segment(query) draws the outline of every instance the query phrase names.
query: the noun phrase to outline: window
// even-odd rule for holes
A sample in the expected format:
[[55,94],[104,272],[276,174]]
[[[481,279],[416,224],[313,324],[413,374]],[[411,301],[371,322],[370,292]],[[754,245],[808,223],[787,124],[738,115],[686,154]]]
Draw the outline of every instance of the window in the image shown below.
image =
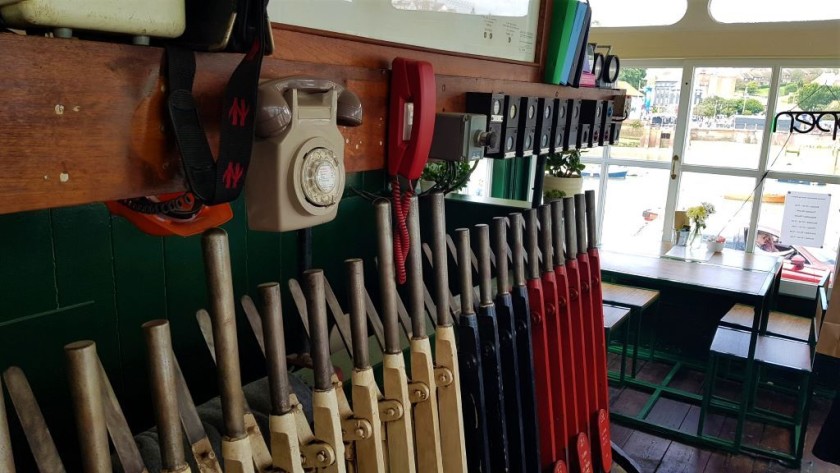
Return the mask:
[[694,74],[694,85],[691,98],[691,109],[688,140],[685,152],[685,163],[690,164],[757,169],[761,152],[761,144],[766,115],[771,73],[770,68],[697,68]]
[[519,17],[524,16],[528,13],[529,5],[529,0],[446,0],[428,2],[419,2],[411,0],[391,0],[392,7],[402,10],[410,10],[477,15],[485,16],[489,15],[503,17]]
[[643,160],[669,162],[673,154],[673,141],[677,118],[682,78],[682,68],[636,68],[628,67],[621,69],[618,87],[626,90],[631,102],[627,120],[623,124],[619,143],[610,148],[610,156],[619,159]]
[[492,161],[489,159],[480,159],[469,178],[465,187],[457,191],[460,194],[482,197],[489,197],[492,183]]
[[716,212],[707,219],[707,228],[701,233],[707,237],[721,235],[740,249],[744,249],[746,237],[743,229],[748,229],[752,207],[752,197],[756,182],[754,178],[698,173],[684,173],[681,179],[677,209],[684,210],[708,202],[714,206]]
[[663,225],[668,186],[668,170],[610,165],[606,182],[607,199],[605,203],[601,244],[611,248],[644,252],[649,249],[653,252],[658,252],[662,239]]
[[799,0],[795,5],[785,0],[710,0],[709,11],[713,19],[723,23],[749,23],[815,21],[840,19],[840,3],[836,0]]
[[634,1],[620,0],[591,0],[593,14],[592,27],[624,27],[670,25],[677,23],[685,14],[687,7],[687,0],[638,0]]
[[597,183],[587,178],[584,185],[598,184],[600,188],[598,209],[603,209],[600,216],[600,243],[606,247],[620,250],[658,253],[663,236],[669,185],[671,159],[673,155],[683,72],[682,68],[635,67],[631,65],[622,68],[618,87],[626,90],[630,103],[627,119],[623,122],[618,145],[588,150],[582,158],[587,164],[587,171],[597,172]]
[[[840,143],[833,139],[832,133],[821,133],[813,132],[806,134],[790,133],[790,118],[783,117],[776,123],[776,132],[771,135],[770,158],[770,169],[775,171],[816,174],[837,175],[839,170],[838,165],[838,152],[840,152]],[[776,112],[799,110],[840,110],[840,69],[802,68],[782,68],[781,73]]]
[[[834,141],[832,133],[789,134],[789,125],[780,119],[775,133],[768,131],[778,110],[840,110],[840,67],[789,67],[780,60],[751,64],[746,60],[734,67],[728,64],[710,66],[701,62],[659,62],[667,67],[649,67],[638,61],[624,65],[618,86],[626,89],[630,101],[629,114],[622,127],[619,144],[589,151],[581,158],[587,164],[585,186],[599,185],[600,241],[605,248],[640,253],[656,252],[661,241],[672,241],[673,212],[709,201],[717,211],[708,219],[704,237],[725,236],[727,248],[758,252],[771,252],[785,257],[783,289],[798,294],[798,283],[812,283],[825,273],[833,273],[840,237],[840,139]],[[815,247],[786,244],[780,239],[785,196],[790,191],[832,194],[825,238]],[[681,157],[672,167],[671,156]]]

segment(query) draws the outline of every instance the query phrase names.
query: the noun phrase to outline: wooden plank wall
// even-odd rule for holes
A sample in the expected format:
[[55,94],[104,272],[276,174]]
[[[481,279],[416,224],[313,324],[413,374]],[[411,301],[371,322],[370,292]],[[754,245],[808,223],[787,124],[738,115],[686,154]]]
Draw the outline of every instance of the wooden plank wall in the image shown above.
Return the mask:
[[[5,66],[0,78],[0,166],[0,214],[179,191],[185,189],[179,159],[168,136],[163,106],[165,91],[161,76],[163,52],[161,48],[7,34],[0,34],[0,62]],[[363,102],[365,118],[362,127],[342,129],[346,142],[346,167],[349,172],[381,169],[385,161],[389,68],[393,57],[400,56],[431,61],[437,73],[438,111],[463,111],[466,91],[498,91],[531,96],[623,99],[623,91],[565,88],[539,83],[541,64],[506,61],[437,52],[276,25],[273,31],[278,50],[263,63],[263,78],[276,78],[302,74],[331,78],[356,92]],[[211,143],[215,143],[220,111],[218,98],[240,57],[234,54],[198,54],[198,71],[194,90]]]

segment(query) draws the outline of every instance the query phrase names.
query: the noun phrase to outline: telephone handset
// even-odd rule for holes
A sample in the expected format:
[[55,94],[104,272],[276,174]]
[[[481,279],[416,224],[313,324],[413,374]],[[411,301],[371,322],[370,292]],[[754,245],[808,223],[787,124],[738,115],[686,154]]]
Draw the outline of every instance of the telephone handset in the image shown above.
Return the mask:
[[409,180],[419,179],[427,161],[433,134],[436,109],[436,96],[434,72],[431,63],[398,57],[393,60],[391,81],[388,171],[391,176],[400,176]]
[[334,219],[344,188],[344,139],[336,125],[357,126],[362,123],[362,106],[357,96],[330,80],[301,77],[294,77],[264,82],[259,86],[256,122],[256,136],[245,189],[249,226],[253,230],[283,232],[314,226]]
[[340,85],[326,79],[302,77],[291,77],[283,79],[269,81],[262,84],[259,89],[256,125],[256,135],[260,138],[268,138],[281,134],[289,124],[292,118],[290,108],[284,94],[289,88],[307,92],[326,92],[333,89],[338,93],[337,110],[337,121],[338,125],[354,127],[362,124],[362,106],[360,100],[352,91],[346,90]]
[[[389,119],[387,168],[391,179],[393,205],[395,216],[394,250],[398,283],[403,284],[406,280],[405,264],[410,244],[410,239],[406,221],[408,216],[410,199],[413,192],[413,180],[419,179],[429,156],[435,124],[436,101],[435,77],[432,65],[427,62],[398,57],[392,61]],[[403,191],[401,179],[408,180],[407,188]]]

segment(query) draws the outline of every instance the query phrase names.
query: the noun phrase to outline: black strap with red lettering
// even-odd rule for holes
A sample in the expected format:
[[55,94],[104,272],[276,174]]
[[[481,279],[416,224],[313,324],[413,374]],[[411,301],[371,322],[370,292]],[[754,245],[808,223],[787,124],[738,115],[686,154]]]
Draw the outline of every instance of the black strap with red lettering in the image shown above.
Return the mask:
[[170,46],[166,48],[169,95],[167,102],[170,120],[182,158],[185,173],[190,190],[198,200],[208,205],[225,203],[236,199],[241,192],[250,160],[254,134],[258,84],[262,60],[265,50],[266,1],[260,0],[250,3],[247,22],[250,48],[231,76],[226,88],[223,101],[218,160],[214,159],[205,133],[201,123],[192,90],[196,65],[194,51]]

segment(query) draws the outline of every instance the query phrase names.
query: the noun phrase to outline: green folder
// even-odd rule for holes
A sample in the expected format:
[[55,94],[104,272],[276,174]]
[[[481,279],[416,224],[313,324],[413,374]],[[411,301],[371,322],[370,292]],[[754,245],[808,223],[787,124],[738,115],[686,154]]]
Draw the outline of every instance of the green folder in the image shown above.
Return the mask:
[[550,25],[551,29],[548,44],[545,69],[544,81],[547,83],[565,85],[565,81],[561,83],[563,65],[567,54],[574,54],[569,52],[571,37],[575,15],[576,7],[579,0],[553,0],[552,19]]

